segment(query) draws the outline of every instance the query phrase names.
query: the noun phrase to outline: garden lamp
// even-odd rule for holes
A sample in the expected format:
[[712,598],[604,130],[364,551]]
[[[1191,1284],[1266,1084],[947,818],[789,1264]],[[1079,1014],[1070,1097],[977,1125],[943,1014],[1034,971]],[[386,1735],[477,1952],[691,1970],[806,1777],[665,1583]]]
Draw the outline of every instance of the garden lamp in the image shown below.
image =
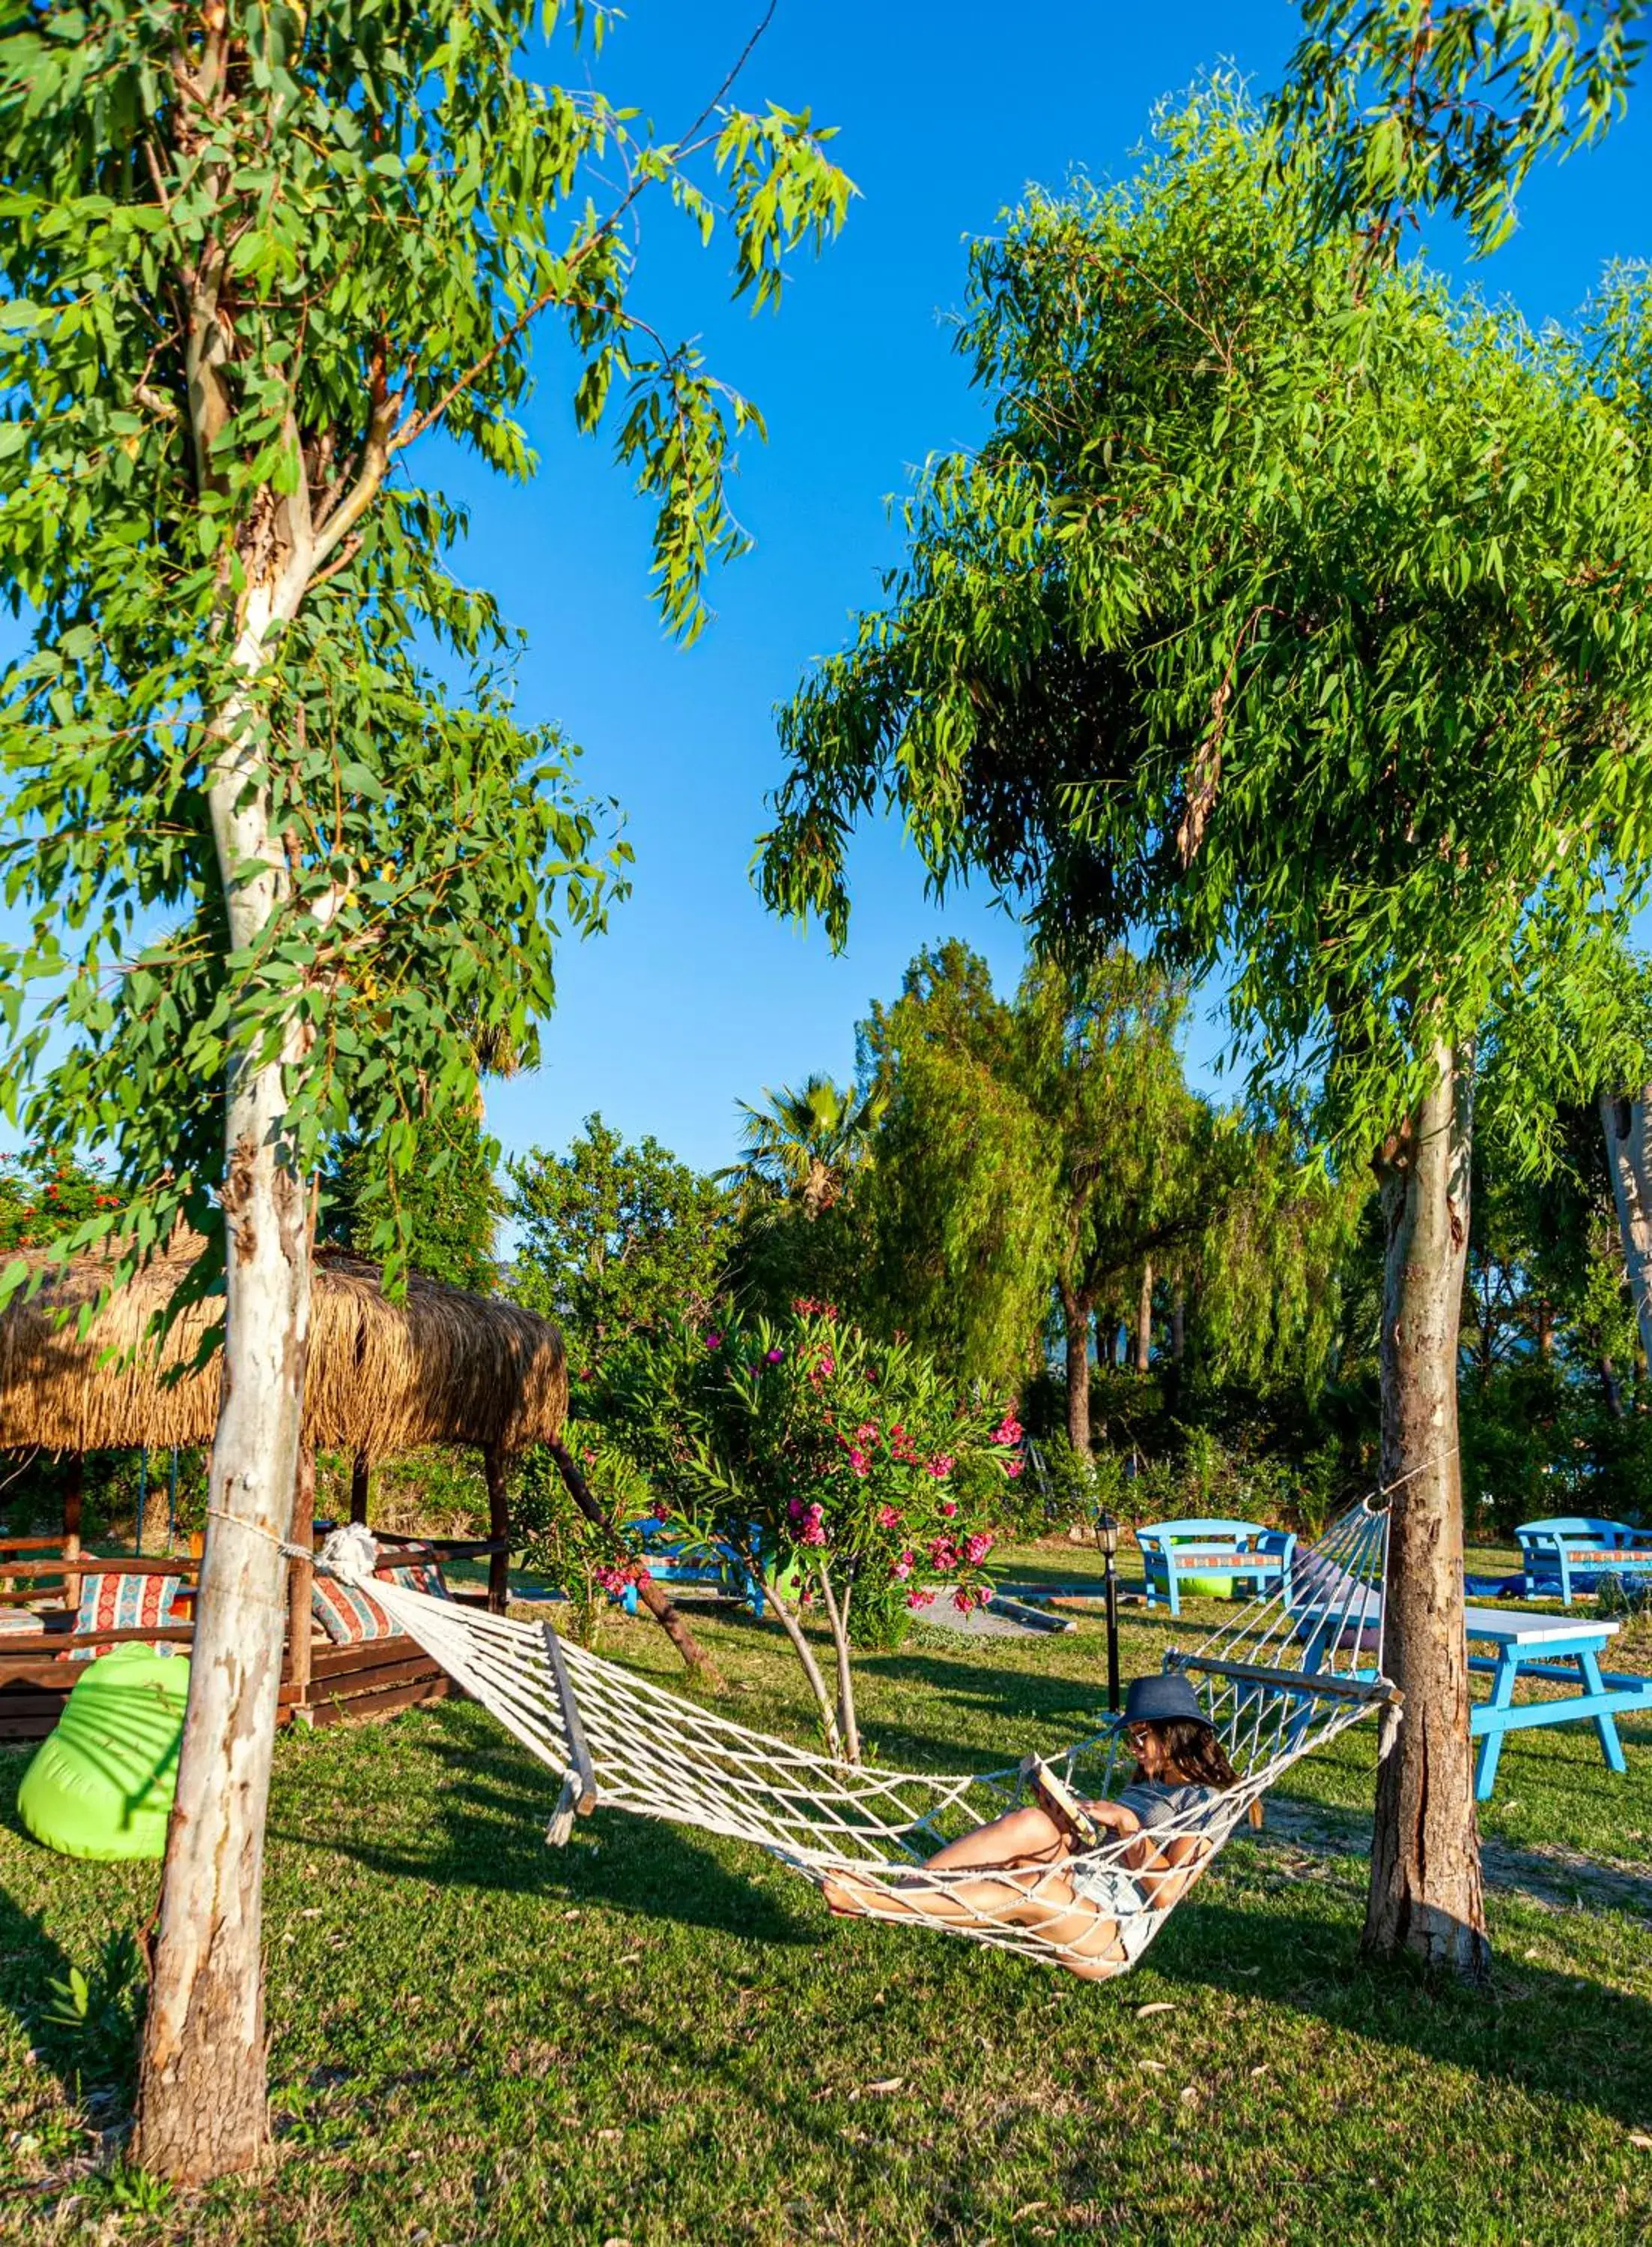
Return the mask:
[[1107,1638],[1108,1703],[1109,1714],[1116,1714],[1120,1706],[1117,1623],[1117,1590],[1116,1564],[1120,1524],[1109,1510],[1102,1508],[1096,1518],[1096,1541],[1103,1561]]

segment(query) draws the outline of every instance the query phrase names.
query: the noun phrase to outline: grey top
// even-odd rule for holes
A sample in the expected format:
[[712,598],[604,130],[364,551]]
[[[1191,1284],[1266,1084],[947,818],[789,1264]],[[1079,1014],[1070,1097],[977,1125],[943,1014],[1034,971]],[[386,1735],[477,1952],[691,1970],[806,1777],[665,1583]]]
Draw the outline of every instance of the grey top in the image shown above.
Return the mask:
[[1194,1785],[1171,1785],[1164,1782],[1141,1781],[1123,1788],[1116,1800],[1135,1813],[1143,1829],[1190,1817],[1197,1819],[1216,1798],[1219,1790]]

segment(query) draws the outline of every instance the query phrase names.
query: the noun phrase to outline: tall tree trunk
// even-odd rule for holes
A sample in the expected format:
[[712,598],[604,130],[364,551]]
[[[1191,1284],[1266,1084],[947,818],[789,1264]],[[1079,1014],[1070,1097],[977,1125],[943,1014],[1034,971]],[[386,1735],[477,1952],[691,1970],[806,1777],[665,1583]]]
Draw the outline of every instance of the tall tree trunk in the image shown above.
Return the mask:
[[1152,1296],[1154,1276],[1152,1262],[1149,1260],[1143,1262],[1138,1302],[1138,1311],[1135,1338],[1134,1368],[1137,1376],[1144,1376],[1150,1371],[1152,1328]]
[[188,2184],[255,2165],[266,2147],[266,2062],[260,1946],[263,1837],[282,1663],[284,1561],[277,1547],[290,1528],[311,1307],[309,1197],[285,1143],[283,1069],[270,1064],[235,1071],[227,1103],[228,1160],[222,1206],[227,1238],[226,1365],[209,1482],[209,1514],[175,1800],[152,1950],[151,1989],[141,2062],[134,2153],[143,2169]]
[[1470,1696],[1464,1622],[1461,1474],[1457,1451],[1457,1356],[1468,1231],[1472,1083],[1471,1055],[1437,1047],[1436,1083],[1379,1161],[1386,1243],[1381,1366],[1383,1480],[1392,1497],[1385,1609],[1384,1666],[1405,1697],[1397,1722],[1384,1717],[1364,1943],[1377,1953],[1407,1952],[1471,1977],[1484,1976],[1488,1960],[1469,1730]]
[[1063,1286],[1061,1291],[1065,1340],[1067,1391],[1067,1433],[1071,1449],[1082,1463],[1089,1463],[1091,1451],[1089,1359],[1091,1303]]
[[1635,1314],[1642,1355],[1652,1363],[1652,1159],[1649,1156],[1648,1115],[1652,1087],[1646,1087],[1631,1098],[1601,1094],[1599,1104],[1620,1227],[1627,1275]]
[[1604,1399],[1611,1417],[1615,1420],[1622,1420],[1627,1417],[1622,1397],[1621,1388],[1612,1356],[1602,1351],[1597,1361]]
[[1542,1296],[1537,1304],[1537,1343],[1540,1358],[1546,1366],[1553,1363],[1554,1341],[1554,1306],[1549,1299]]
[[[174,1811],[152,1943],[148,1999],[133,2152],[144,2169],[186,2185],[256,2165],[268,2142],[261,1929],[263,1841],[282,1664],[284,1560],[278,1548],[291,1524],[311,1321],[312,1204],[288,1118],[288,1071],[304,1061],[309,1034],[296,1008],[278,1047],[242,1049],[226,1072],[222,1203],[227,1281],[222,1387],[209,1477],[208,1520]],[[284,557],[273,567],[263,549],[229,659],[244,681],[213,722],[207,799],[231,956],[254,954],[292,896],[284,843],[275,821],[255,680],[300,604],[316,556],[303,476],[292,495],[272,502],[271,543]],[[190,391],[202,486],[211,478],[210,446],[228,412],[213,367],[223,346],[210,274],[191,313]]]

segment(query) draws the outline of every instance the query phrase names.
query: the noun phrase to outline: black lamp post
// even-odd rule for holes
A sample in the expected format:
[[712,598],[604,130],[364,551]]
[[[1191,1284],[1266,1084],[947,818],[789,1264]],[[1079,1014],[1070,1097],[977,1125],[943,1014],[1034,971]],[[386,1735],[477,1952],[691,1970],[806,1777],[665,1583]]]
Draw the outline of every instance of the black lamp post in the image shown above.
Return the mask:
[[1119,1525],[1116,1518],[1104,1508],[1096,1516],[1096,1531],[1098,1546],[1103,1560],[1107,1637],[1108,1704],[1109,1713],[1116,1714],[1120,1707],[1116,1559],[1118,1543]]

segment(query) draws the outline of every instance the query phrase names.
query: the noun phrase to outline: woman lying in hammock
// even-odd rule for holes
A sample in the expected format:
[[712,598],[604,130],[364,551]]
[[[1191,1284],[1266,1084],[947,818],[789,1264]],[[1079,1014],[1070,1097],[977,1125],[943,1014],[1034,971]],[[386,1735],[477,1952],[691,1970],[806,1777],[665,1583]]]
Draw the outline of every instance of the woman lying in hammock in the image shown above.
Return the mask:
[[[830,1909],[839,1915],[925,1918],[965,1929],[1019,1928],[1033,1931],[1059,1952],[1059,1963],[1085,1978],[1105,1979],[1134,1964],[1155,1923],[1150,1915],[1169,1909],[1194,1879],[1212,1845],[1187,1829],[1155,1843],[1152,1829],[1172,1821],[1184,1829],[1238,1779],[1187,1680],[1172,1673],[1133,1681],[1120,1724],[1137,1759],[1133,1779],[1115,1800],[1086,1800],[1078,1806],[1105,1839],[1136,1835],[1130,1847],[1109,1864],[1068,1863],[1092,1846],[1054,1807],[1037,1802],[1014,1809],[945,1847],[893,1886],[842,1872],[824,1880],[822,1891]],[[980,1868],[983,1877],[926,1888],[925,1875]]]

